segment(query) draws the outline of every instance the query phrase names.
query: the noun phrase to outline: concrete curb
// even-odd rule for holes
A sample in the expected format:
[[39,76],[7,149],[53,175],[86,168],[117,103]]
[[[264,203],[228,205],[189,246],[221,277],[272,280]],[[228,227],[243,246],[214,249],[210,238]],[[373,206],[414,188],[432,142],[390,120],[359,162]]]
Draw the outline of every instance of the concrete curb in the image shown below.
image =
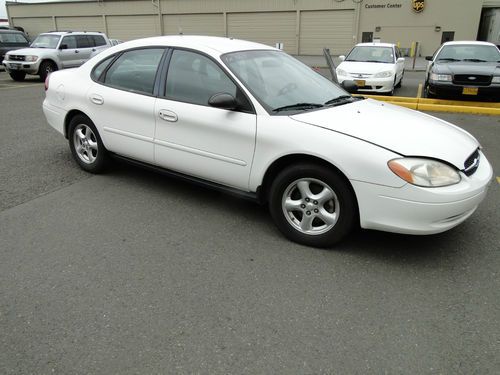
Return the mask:
[[500,103],[496,102],[489,103],[481,102],[473,102],[449,100],[431,99],[416,97],[417,98],[403,97],[377,96],[376,95],[356,95],[370,98],[413,109],[424,111],[449,112],[459,113],[478,114],[491,115],[500,116]]

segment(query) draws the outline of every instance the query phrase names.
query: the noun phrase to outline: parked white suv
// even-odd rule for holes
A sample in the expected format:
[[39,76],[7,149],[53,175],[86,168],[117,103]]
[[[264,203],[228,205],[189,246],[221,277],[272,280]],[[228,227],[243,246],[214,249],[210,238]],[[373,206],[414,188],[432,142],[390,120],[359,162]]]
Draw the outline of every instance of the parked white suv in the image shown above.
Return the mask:
[[29,48],[12,51],[6,54],[3,64],[13,80],[22,82],[27,74],[39,75],[43,81],[49,73],[60,69],[78,67],[91,58],[91,56],[94,52],[101,51],[110,47],[111,43],[105,34],[98,32],[78,32],[67,31],[63,32],[50,32],[40,34],[33,42]]

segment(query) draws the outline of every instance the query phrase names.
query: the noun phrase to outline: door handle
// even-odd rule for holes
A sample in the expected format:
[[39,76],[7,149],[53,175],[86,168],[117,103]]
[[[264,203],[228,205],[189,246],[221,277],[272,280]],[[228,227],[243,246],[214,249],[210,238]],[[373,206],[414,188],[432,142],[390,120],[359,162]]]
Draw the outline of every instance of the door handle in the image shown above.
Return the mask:
[[75,50],[75,53],[79,53],[79,51],[77,50]]
[[90,97],[90,101],[95,104],[98,105],[102,105],[104,103],[104,99],[99,95],[95,94],[92,94]]
[[178,119],[177,115],[173,112],[168,110],[161,109],[163,110],[160,110],[159,115],[160,118],[166,121],[172,122],[176,122]]

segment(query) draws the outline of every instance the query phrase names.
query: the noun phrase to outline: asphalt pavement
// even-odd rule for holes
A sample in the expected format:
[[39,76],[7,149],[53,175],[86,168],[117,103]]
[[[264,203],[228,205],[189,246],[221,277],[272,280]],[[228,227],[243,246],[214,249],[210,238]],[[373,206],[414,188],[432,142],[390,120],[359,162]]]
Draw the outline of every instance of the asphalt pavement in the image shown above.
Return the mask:
[[[332,250],[319,250],[290,243],[276,230],[265,207],[120,163],[106,174],[95,176],[82,172],[72,160],[66,140],[48,126],[42,114],[43,84],[34,80],[14,84],[4,72],[0,75],[0,374],[165,374],[169,373],[314,374],[498,374],[500,370],[500,184],[494,179],[485,201],[467,222],[444,234],[418,237],[359,230]],[[493,165],[495,176],[500,176],[500,117],[441,114],[435,115],[455,123],[477,137]]]

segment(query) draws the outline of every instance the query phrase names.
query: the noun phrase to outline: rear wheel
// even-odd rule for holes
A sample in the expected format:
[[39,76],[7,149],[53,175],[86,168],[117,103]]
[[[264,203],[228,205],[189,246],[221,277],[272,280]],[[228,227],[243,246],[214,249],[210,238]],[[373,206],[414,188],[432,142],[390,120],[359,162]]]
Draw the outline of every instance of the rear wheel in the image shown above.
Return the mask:
[[103,172],[108,161],[108,155],[95,126],[87,116],[81,115],[77,115],[70,121],[68,134],[70,149],[75,160],[83,170],[93,173],[99,173]]
[[329,247],[343,239],[351,230],[356,222],[358,215],[357,204],[353,193],[344,177],[332,169],[324,166],[313,164],[302,164],[291,166],[282,171],[275,179],[271,186],[269,198],[269,208],[276,225],[283,234],[291,240],[305,245],[317,247]]
[[25,77],[26,77],[26,73],[25,72],[17,71],[13,71],[9,72],[10,77],[15,81],[24,81]]
[[57,67],[53,62],[49,61],[43,61],[40,65],[39,71],[39,75],[42,81],[46,81],[45,80],[49,74],[57,70]]

